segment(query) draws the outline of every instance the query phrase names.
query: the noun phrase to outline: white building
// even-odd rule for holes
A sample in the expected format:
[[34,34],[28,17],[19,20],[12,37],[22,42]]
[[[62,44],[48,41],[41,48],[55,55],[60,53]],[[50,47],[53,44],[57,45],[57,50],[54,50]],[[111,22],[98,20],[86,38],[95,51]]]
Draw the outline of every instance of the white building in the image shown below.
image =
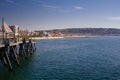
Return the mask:
[[16,35],[18,35],[19,31],[18,33],[18,26],[16,25],[12,25],[14,26],[9,26],[11,29],[15,34]]

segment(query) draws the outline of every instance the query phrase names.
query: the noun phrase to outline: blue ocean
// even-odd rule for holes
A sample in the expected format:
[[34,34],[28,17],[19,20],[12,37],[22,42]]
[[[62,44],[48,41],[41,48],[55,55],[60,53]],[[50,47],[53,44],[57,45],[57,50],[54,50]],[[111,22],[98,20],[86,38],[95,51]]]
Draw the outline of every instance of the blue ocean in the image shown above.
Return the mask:
[[36,45],[37,49],[35,53],[33,53],[29,58],[22,60],[21,59],[20,66],[15,68],[13,72],[11,72],[7,69],[0,63],[0,80],[120,80],[120,37],[116,36],[115,37],[109,36],[111,37],[99,37],[73,38],[53,39],[37,40]]

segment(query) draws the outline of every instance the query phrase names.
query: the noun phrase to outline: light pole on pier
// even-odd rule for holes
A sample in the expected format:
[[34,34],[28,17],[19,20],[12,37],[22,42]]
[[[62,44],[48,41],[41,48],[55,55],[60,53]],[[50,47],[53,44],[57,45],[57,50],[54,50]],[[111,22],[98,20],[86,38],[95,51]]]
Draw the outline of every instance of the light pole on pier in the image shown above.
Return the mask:
[[4,42],[4,37],[5,39],[4,35],[5,31],[4,33],[4,18],[2,18],[2,38]]

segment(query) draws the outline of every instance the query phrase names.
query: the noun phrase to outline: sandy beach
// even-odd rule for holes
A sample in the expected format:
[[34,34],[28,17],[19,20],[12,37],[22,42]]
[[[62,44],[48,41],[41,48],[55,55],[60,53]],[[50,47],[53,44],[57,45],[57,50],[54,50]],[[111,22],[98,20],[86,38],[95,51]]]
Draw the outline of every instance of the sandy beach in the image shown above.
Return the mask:
[[31,38],[36,40],[41,39],[54,39],[65,38],[63,37],[33,37],[35,38]]
[[64,37],[37,37],[31,38],[36,40],[43,39],[58,39],[67,38],[71,38],[75,37],[78,38],[76,37],[84,38],[91,37],[89,36],[68,36]]

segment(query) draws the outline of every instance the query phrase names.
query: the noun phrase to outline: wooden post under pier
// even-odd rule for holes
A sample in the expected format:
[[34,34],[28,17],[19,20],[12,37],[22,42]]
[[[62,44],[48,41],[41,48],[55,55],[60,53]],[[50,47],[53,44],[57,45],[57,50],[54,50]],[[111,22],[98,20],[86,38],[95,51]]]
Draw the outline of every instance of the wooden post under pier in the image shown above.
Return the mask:
[[17,66],[19,65],[18,54],[17,56],[16,46],[10,46],[11,53],[13,54],[15,62],[16,62]]
[[10,59],[8,55],[8,50],[7,49],[9,48],[5,47],[4,50],[5,58],[10,70],[14,70],[13,69]]

